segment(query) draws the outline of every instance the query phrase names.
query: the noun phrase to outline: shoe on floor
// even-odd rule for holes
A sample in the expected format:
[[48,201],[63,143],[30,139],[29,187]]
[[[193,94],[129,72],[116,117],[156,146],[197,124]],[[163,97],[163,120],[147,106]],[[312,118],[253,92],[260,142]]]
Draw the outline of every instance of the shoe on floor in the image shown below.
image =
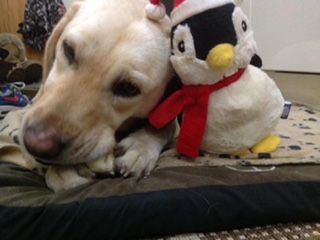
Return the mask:
[[0,59],[0,84],[10,83],[17,82],[24,82],[26,76],[25,69],[18,65],[20,64],[8,62]]
[[32,61],[28,61],[27,65],[24,68],[26,74],[25,79],[24,83],[29,84],[36,82],[39,82],[42,78],[42,65],[38,63]]
[[0,118],[2,118],[10,111],[19,109],[26,106],[30,102],[28,98],[20,92],[25,86],[26,85],[22,82],[19,82],[15,83],[11,83],[3,85],[0,90]]

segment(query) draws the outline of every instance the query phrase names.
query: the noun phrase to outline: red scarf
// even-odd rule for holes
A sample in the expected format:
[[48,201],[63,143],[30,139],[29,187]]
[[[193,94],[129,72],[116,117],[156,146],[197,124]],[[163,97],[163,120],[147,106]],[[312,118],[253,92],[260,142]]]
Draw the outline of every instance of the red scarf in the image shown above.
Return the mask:
[[245,70],[246,69],[241,69],[233,75],[224,78],[220,81],[212,85],[184,85],[182,89],[176,92],[153,110],[149,116],[149,121],[154,128],[160,129],[175,119],[180,113],[184,112],[183,120],[177,144],[177,151],[181,154],[191,158],[194,158],[198,156],[206,126],[207,121],[208,105],[210,94],[230,85],[240,79]]

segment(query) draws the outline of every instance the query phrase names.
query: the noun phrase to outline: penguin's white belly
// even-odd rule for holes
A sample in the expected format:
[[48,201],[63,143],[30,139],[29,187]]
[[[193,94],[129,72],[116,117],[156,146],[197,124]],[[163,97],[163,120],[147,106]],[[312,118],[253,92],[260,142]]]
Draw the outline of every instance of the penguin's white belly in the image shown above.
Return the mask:
[[208,118],[206,130],[202,145],[202,149],[209,152],[220,153],[230,153],[250,148],[259,142],[271,133],[280,118],[283,110],[284,100],[280,91],[272,79],[265,73],[256,67],[249,65],[244,73],[238,81],[229,86],[211,94],[209,101]]

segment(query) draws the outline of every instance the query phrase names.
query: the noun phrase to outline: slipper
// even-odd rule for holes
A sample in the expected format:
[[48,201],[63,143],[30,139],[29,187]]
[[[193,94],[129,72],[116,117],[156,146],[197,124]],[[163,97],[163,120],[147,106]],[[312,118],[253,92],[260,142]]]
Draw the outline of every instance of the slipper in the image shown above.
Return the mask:
[[12,63],[1,60],[0,61],[0,83],[5,83],[20,82],[24,82],[26,74],[25,75],[25,70],[17,64],[16,63]]
[[26,75],[25,77],[25,81],[23,81],[27,84],[30,84],[35,82],[39,82],[42,78],[42,65],[36,62],[28,61],[26,66],[24,67]]

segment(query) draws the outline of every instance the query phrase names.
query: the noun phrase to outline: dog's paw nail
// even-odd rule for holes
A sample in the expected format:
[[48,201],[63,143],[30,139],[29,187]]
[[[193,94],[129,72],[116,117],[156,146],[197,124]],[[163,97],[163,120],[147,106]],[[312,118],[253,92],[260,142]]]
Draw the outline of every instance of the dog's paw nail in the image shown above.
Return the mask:
[[123,175],[125,175],[123,174],[127,171],[123,168],[120,170],[120,174]]

